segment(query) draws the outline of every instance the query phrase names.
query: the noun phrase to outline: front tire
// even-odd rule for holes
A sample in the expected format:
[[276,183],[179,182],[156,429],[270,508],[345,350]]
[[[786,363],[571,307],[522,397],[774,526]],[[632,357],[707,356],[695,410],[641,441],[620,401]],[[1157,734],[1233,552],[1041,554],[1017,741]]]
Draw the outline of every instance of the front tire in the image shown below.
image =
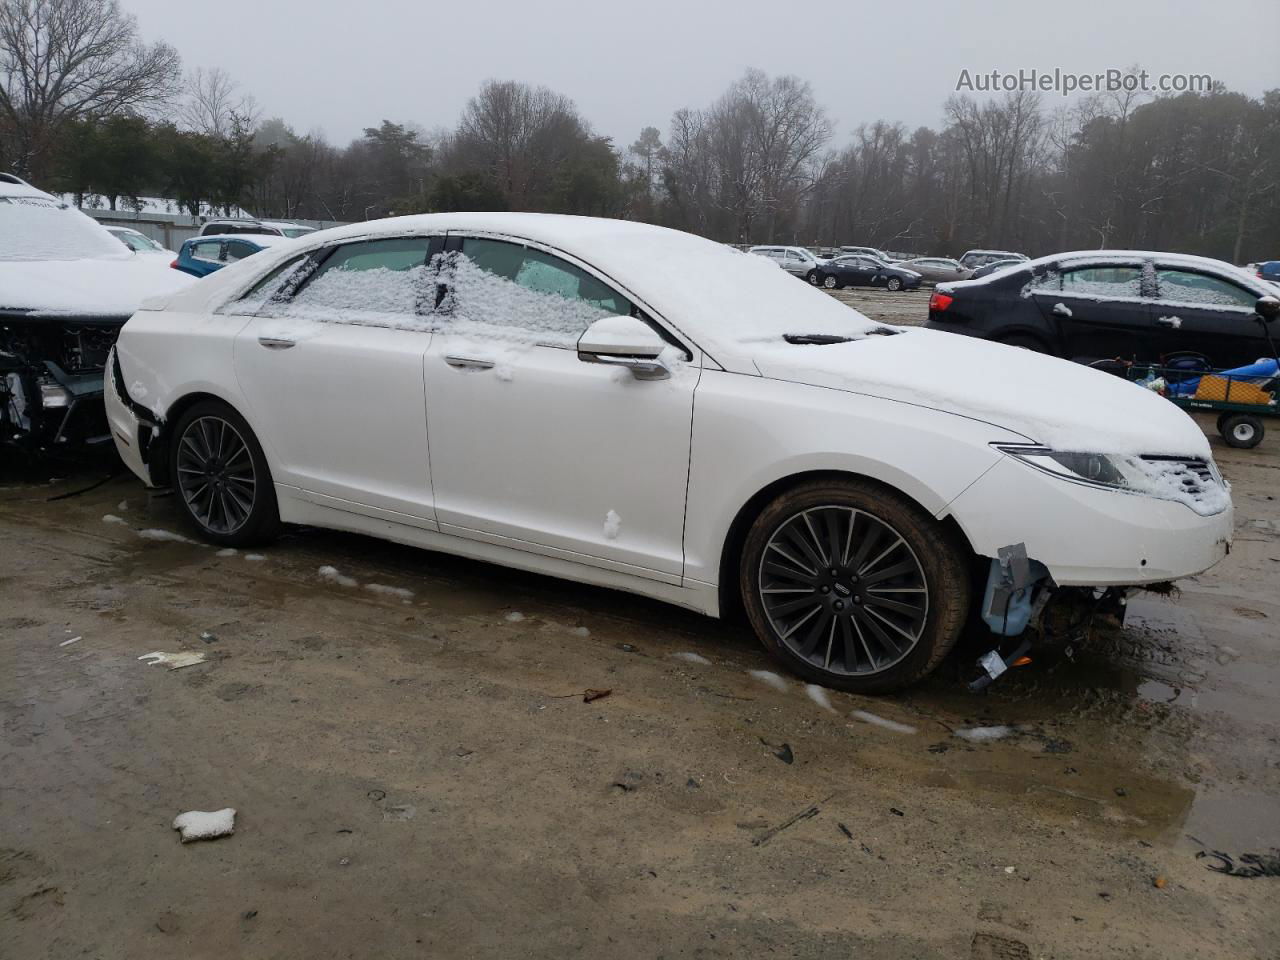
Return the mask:
[[902,289],[902,281],[898,278],[892,277],[888,279],[886,285],[887,289],[892,292],[896,292]]
[[850,479],[807,482],[777,497],[757,517],[746,537],[739,575],[740,588],[749,621],[768,652],[790,670],[813,682],[857,693],[883,693],[907,687],[930,673],[954,646],[968,614],[970,587],[964,551],[949,533],[913,503],[898,494],[870,482]]
[[185,411],[175,424],[169,451],[170,477],[181,513],[202,539],[224,546],[248,546],[271,539],[279,531],[280,523],[273,482],[262,448],[246,421],[230,405],[216,400],[200,401]]

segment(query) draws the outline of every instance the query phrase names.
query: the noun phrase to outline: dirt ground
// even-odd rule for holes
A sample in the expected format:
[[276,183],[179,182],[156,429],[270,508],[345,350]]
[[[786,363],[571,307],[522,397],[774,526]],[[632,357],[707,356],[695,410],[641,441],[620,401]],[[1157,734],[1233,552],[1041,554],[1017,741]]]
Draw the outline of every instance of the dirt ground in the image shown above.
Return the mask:
[[[0,469],[0,958],[632,957],[967,958],[1277,957],[1280,877],[1239,877],[1280,846],[1280,506],[1280,435],[1250,452],[1214,446],[1234,490],[1238,535],[1230,557],[1171,597],[1135,597],[1124,630],[1100,630],[1087,644],[1040,654],[982,695],[969,695],[957,678],[978,637],[920,688],[889,698],[812,694],[789,676],[778,691],[748,672],[774,669],[744,630],[639,599],[341,534],[299,528],[256,555],[230,554],[147,531],[183,532],[173,505],[124,473],[73,497],[105,475],[101,465],[43,480]],[[180,811],[236,808],[234,836],[184,846],[170,824]],[[204,662],[174,670],[138,659],[152,651],[198,653]],[[1002,725],[1006,736],[974,740],[968,730]],[[343,586],[319,573],[328,564],[355,583]],[[586,704],[585,689],[613,691]]]

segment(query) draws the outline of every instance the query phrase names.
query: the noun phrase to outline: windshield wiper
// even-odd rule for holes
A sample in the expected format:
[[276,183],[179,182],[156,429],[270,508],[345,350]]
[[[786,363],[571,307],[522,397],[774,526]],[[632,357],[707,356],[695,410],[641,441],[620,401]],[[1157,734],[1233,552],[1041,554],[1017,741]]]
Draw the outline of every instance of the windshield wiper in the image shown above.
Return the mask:
[[787,342],[794,345],[828,345],[840,343],[853,342],[854,337],[828,334],[785,334],[783,338]]

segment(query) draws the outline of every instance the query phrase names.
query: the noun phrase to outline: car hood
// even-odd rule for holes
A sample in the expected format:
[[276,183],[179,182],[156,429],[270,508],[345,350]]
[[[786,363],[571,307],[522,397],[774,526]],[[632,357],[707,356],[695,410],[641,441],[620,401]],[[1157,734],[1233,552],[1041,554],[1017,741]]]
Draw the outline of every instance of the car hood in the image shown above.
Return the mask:
[[163,257],[126,254],[118,258],[59,260],[0,261],[0,310],[29,311],[36,314],[88,316],[128,316],[137,310],[143,299],[172,294],[195,282],[194,278],[170,268]]
[[871,335],[849,342],[825,345],[766,344],[754,351],[754,364],[765,377],[883,397],[985,421],[1061,451],[1138,455],[1152,454],[1209,458],[1209,445],[1198,425],[1176,406],[1154,392],[1110,374],[1031,351],[956,334],[911,328],[896,328],[894,335]]

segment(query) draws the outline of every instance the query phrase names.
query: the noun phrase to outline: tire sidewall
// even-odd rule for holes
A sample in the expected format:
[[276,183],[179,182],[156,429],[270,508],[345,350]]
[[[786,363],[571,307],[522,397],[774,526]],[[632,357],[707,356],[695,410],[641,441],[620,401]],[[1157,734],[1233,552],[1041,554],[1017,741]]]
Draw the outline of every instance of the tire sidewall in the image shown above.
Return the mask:
[[[868,482],[852,480],[808,483],[783,494],[766,506],[747,533],[739,570],[739,587],[749,622],[767,651],[793,673],[819,684],[856,693],[883,693],[906,687],[931,671],[953,647],[967,616],[970,598],[967,571],[961,550],[948,533],[917,506],[893,491]],[[822,671],[789,649],[769,623],[758,592],[758,569],[769,539],[784,522],[803,510],[830,505],[855,508],[882,520],[904,537],[920,562],[929,592],[929,610],[919,642],[905,658],[884,671],[869,676],[843,676]]]
[[[178,417],[171,435],[168,452],[169,475],[177,508],[184,521],[202,540],[224,546],[249,546],[271,539],[278,531],[280,522],[271,474],[261,445],[247,421],[230,405],[218,400],[205,400],[192,405]],[[191,511],[177,481],[177,460],[181,437],[191,423],[202,417],[217,417],[231,424],[248,446],[254,470],[255,484],[255,500],[248,519],[241,527],[229,534],[208,531]]]

